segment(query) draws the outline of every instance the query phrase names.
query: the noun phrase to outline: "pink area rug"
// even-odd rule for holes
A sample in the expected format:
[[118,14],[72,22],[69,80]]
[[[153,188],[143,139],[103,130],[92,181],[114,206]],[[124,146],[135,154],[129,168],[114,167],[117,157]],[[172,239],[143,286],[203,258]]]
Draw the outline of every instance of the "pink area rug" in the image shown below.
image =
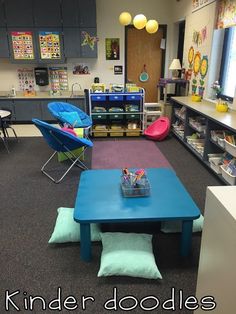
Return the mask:
[[92,169],[103,169],[130,168],[160,168],[158,167],[172,168],[169,162],[157,147],[155,143],[151,141],[143,139],[145,140],[113,140],[95,141],[92,150]]

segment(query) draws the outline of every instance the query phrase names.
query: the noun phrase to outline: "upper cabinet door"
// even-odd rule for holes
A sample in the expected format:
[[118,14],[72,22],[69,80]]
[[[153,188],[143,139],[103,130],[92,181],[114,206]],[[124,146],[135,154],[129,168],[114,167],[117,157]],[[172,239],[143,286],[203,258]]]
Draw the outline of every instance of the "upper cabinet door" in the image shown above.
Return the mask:
[[33,1],[34,22],[36,27],[45,27],[43,28],[50,27],[60,27],[62,26],[61,21],[61,12],[60,1],[58,0],[33,0]]
[[79,11],[78,9],[79,15],[79,27],[83,28],[84,27],[96,27],[96,0],[90,0],[82,1],[84,0],[79,0],[78,5],[79,3]]
[[4,9],[2,1],[0,0],[0,27],[6,26],[5,25],[5,20],[4,13]]
[[32,0],[20,0],[20,4],[18,0],[6,0],[5,3],[6,20],[8,28],[9,27],[33,27],[33,17]]
[[63,27],[82,27],[80,28],[87,27],[96,27],[96,1],[94,0],[62,0],[62,13]]
[[65,27],[63,31],[64,35],[64,49],[65,57],[68,58],[77,58],[81,57],[81,45],[80,30],[77,28],[71,28],[67,27],[66,29]]
[[7,33],[5,28],[0,28],[0,44],[1,42],[0,49],[0,57],[3,58],[9,58],[9,53],[8,40]]
[[78,27],[79,25],[78,5],[78,0],[62,0],[61,7],[62,5],[62,15],[63,27]]
[[[85,29],[80,29],[81,47],[81,57],[84,58],[97,58],[97,40],[94,41],[92,40],[96,38],[96,28],[83,28]],[[88,41],[88,37],[90,38]]]

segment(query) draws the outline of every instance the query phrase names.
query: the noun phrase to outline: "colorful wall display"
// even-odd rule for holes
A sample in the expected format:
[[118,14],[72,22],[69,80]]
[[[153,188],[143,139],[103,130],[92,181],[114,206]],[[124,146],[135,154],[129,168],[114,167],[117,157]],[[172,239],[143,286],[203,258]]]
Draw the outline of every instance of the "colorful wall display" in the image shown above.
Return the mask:
[[95,47],[95,43],[99,40],[98,37],[95,36],[91,36],[88,32],[84,31],[82,32],[83,38],[83,40],[81,46],[85,46],[88,45],[93,51]]
[[51,90],[53,91],[68,90],[68,78],[67,67],[50,67],[49,70],[49,74],[51,86]]
[[192,0],[192,12],[196,11],[213,2],[217,0]]
[[220,28],[225,28],[229,27],[234,26],[236,25],[236,0],[221,0],[219,1],[218,10],[217,25],[215,26],[219,29]]
[[75,65],[73,69],[73,72],[71,72],[75,75],[88,74],[90,74],[88,65],[82,64],[78,64],[80,65]]
[[33,69],[21,68],[20,67],[17,71],[18,76],[18,80],[19,90],[22,91],[34,91],[35,85],[35,81]]
[[120,58],[120,47],[119,38],[107,38],[106,37],[105,42],[106,60],[119,60]]
[[[192,74],[193,72],[194,76],[191,83],[192,83],[191,88],[192,86],[192,94],[197,94],[203,97],[203,95],[205,88],[205,82],[204,80],[207,74],[208,70],[208,56],[204,55],[202,57],[200,51],[195,51],[192,45],[189,49],[188,54],[188,59],[189,67],[187,71],[186,78],[191,81]],[[198,79],[199,77],[199,81],[198,83]]]
[[28,31],[30,32],[11,32],[11,37],[13,53],[13,56],[15,60],[33,60],[34,58],[33,36],[32,32]]
[[39,32],[39,37],[40,55],[41,59],[61,59],[61,54],[60,39],[59,32],[41,32],[43,31]]
[[193,33],[193,43],[194,43],[198,46],[199,46],[206,40],[207,36],[207,28],[205,25],[205,27],[200,30],[201,31],[196,31],[196,29]]

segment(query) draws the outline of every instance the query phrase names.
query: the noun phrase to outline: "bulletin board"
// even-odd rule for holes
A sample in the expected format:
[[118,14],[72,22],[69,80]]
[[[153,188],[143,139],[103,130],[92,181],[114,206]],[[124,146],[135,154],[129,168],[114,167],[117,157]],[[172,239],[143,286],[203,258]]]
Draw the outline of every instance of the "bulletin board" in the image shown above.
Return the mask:
[[13,56],[15,60],[33,60],[34,58],[33,36],[32,32],[28,31],[30,32],[11,32],[11,39],[13,52]]
[[60,37],[59,32],[46,32],[42,31],[40,32],[39,33],[39,39],[40,55],[41,59],[50,59],[54,60],[57,59],[61,59],[61,52]]

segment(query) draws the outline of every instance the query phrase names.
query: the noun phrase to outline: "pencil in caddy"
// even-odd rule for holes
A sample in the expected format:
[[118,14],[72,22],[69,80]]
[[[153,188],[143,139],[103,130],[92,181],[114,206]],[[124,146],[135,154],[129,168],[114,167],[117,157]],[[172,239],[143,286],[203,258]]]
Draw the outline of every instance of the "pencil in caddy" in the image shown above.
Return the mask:
[[146,173],[144,169],[139,169],[133,172],[129,171],[126,167],[122,170],[121,183],[121,189],[124,197],[140,197],[149,196],[150,194],[150,184],[146,175]]

